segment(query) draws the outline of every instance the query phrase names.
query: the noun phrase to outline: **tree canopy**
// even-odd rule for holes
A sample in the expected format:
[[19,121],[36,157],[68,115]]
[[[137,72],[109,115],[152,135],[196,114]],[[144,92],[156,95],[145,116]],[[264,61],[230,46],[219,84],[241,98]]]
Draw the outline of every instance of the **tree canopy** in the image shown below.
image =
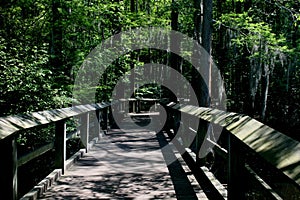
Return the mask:
[[[138,27],[162,27],[179,31],[195,39],[207,49],[220,69],[225,85],[227,97],[227,108],[231,111],[248,114],[290,135],[300,130],[300,111],[299,107],[300,93],[300,69],[299,65],[300,39],[300,3],[296,1],[270,0],[223,0],[213,1],[211,7],[212,14],[209,13],[209,2],[198,0],[189,1],[177,0],[88,0],[83,1],[77,0],[68,1],[54,0],[20,0],[16,1],[7,0],[0,2],[0,89],[0,111],[1,116],[33,111],[50,109],[68,106],[77,101],[72,96],[72,91],[77,71],[90,51],[106,39],[115,34]],[[108,100],[119,77],[135,67],[148,62],[168,64],[185,76],[189,81],[193,82],[193,72],[191,67],[183,60],[167,52],[151,49],[143,49],[118,58],[108,69],[104,76],[99,82],[97,97],[99,101]],[[162,97],[166,90],[156,85],[149,85],[138,90],[135,95],[147,97]],[[142,79],[137,69],[125,82],[129,83],[133,75]],[[285,130],[280,129],[285,126]],[[152,72],[157,74],[161,72]]]

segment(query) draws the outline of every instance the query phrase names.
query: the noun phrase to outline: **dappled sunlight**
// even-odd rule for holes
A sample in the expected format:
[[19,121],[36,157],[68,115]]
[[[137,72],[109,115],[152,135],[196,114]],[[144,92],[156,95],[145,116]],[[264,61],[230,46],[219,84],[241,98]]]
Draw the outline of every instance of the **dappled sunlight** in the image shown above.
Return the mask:
[[42,125],[49,124],[53,122],[57,121],[71,117],[76,116],[89,111],[93,111],[102,108],[107,107],[111,104],[106,103],[103,103],[99,104],[95,104],[81,105],[72,107],[53,110],[43,111],[30,113],[26,113],[13,116],[3,117],[0,120],[0,139],[2,139],[18,131],[25,129],[36,127]]
[[281,170],[286,175],[300,185],[300,148],[300,143],[260,122],[245,115],[222,111],[215,109],[185,105],[178,105],[172,105],[171,107],[185,113],[196,116],[209,122],[220,125],[229,131],[245,145],[253,150],[275,167]]
[[[43,195],[41,199],[185,199],[186,196],[192,199],[196,199],[195,193],[183,169],[178,161],[167,166],[166,159],[170,156],[175,156],[171,148],[164,148],[163,153],[160,149],[168,143],[162,133],[157,133],[143,129],[131,129],[129,125],[127,130],[112,129],[95,144],[84,157],[79,160],[74,166],[70,168],[62,178],[51,188]],[[127,120],[124,120],[125,125]]]

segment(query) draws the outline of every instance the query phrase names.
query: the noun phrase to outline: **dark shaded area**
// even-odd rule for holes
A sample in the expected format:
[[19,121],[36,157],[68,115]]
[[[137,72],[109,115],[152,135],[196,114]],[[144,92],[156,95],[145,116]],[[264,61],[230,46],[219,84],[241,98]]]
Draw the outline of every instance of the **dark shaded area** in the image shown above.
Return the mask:
[[[173,183],[176,194],[177,199],[197,199],[197,197],[191,184],[186,174],[179,161],[176,159],[172,149],[168,148],[164,148],[165,151],[162,151],[165,160],[176,160],[167,166]],[[157,133],[157,137],[161,149],[167,145],[168,143],[163,133],[164,132],[161,132]]]
[[[177,160],[167,167],[160,150],[167,142],[162,133],[157,134],[141,129],[130,129],[130,124],[128,124],[128,129],[121,131],[118,129],[111,129],[106,136],[107,136],[94,145],[93,149],[81,159],[78,162],[74,167],[69,170],[67,175],[59,180],[41,199],[133,199],[137,198],[144,199],[197,199],[195,192],[192,187],[183,168]],[[170,148],[167,152],[163,152],[163,156],[175,156]]]
[[[55,154],[55,150],[50,150],[44,154],[30,161],[24,165],[19,167],[18,170],[18,196],[20,197],[27,193],[29,191],[49,174],[55,169],[54,164]],[[79,138],[75,138],[67,141],[66,153],[67,159],[71,157],[73,155],[81,148],[82,148],[81,140]]]
[[[107,173],[109,174],[98,176],[94,176],[89,178],[81,176],[74,176],[58,181],[55,190],[56,195],[50,194],[45,196],[39,199],[107,199],[135,199],[137,194],[143,195],[147,196],[148,191],[155,191],[170,187],[168,180],[167,174],[163,173],[159,173],[150,175],[146,175],[137,173]],[[174,198],[174,194],[167,191],[154,196],[149,199],[165,199]],[[153,182],[158,183],[160,188],[153,184]]]
[[50,173],[54,170],[54,151],[50,151],[37,158],[32,160],[26,164],[18,168],[18,196],[20,197],[27,193],[29,191],[43,179]]

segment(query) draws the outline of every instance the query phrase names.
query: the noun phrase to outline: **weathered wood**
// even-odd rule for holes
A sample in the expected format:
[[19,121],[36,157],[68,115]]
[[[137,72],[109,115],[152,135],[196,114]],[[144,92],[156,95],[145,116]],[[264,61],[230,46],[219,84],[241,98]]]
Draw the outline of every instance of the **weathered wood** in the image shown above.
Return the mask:
[[17,199],[18,188],[17,187],[18,183],[17,182],[17,148],[15,138],[7,138],[7,139],[0,141],[0,150],[2,153],[1,157],[0,172],[0,195],[6,199],[10,199],[15,200]]
[[104,132],[107,132],[108,124],[107,125],[108,121],[108,109],[106,108],[105,107],[102,111],[102,119],[103,121],[101,122],[102,128],[103,131],[104,129]]
[[[222,158],[227,160],[228,158],[228,151],[222,147],[217,143],[213,141],[208,138],[206,138],[207,142],[214,146],[214,150],[218,155],[222,157]],[[196,131],[190,127],[188,127],[190,131],[191,131],[195,133],[197,133],[197,131]]]
[[54,148],[54,143],[50,143],[48,144],[47,144],[39,148],[34,151],[27,154],[23,156],[18,159],[18,167],[19,167],[25,164],[33,159],[38,157],[43,154]]
[[241,149],[238,145],[236,139],[234,135],[228,134],[228,186],[228,199],[230,200],[245,199],[245,162],[243,153]]
[[100,116],[100,112],[98,109],[95,114],[96,114],[96,117],[94,117],[95,131],[96,134],[99,138],[100,130],[101,130],[100,123],[101,121]]
[[[55,147],[55,166],[62,169],[63,174],[65,170],[66,150],[66,127],[65,120],[71,117],[81,115],[81,114],[99,110],[108,107],[116,102],[106,103],[83,105],[66,108],[22,114],[0,118],[0,151],[4,152],[2,156],[0,167],[1,174],[0,175],[0,192],[1,196],[5,196],[6,199],[17,199],[17,171],[18,167],[39,156]],[[19,131],[43,125],[49,124],[52,123],[56,123],[55,142],[44,146],[22,157],[18,161],[17,156],[17,149],[14,137]],[[69,134],[69,136],[77,133],[76,132]]]
[[161,113],[157,112],[142,112],[138,113],[128,113],[127,116],[132,117],[147,116],[157,116]]
[[49,174],[46,178],[41,181],[30,191],[21,198],[19,199],[22,200],[34,200],[38,199],[41,195],[42,194],[52,186],[54,182],[58,180],[61,177],[62,171],[61,169],[55,169],[54,171]]
[[101,103],[97,104],[92,104],[76,106],[72,107],[53,110],[42,111],[38,112],[28,113],[12,116],[4,117],[0,118],[0,140],[5,138],[17,132],[18,131],[42,125],[47,124],[65,119],[85,113],[90,111],[94,111],[98,109],[109,107],[113,103]]
[[88,152],[88,148],[89,136],[89,127],[90,129],[89,122],[89,113],[84,113],[86,114],[81,115],[81,119],[80,134],[81,140],[84,146],[85,146],[86,152]]
[[189,105],[171,104],[168,106],[180,111],[219,125],[226,128],[230,132],[243,144],[257,153],[272,165],[280,170],[294,182],[299,188],[300,184],[300,143],[260,122],[247,116],[231,112],[228,112],[210,108],[198,107]]
[[[218,200],[218,199],[222,200],[227,198],[227,192],[225,188],[205,166],[199,167],[196,162],[197,157],[195,153],[190,149],[188,148],[184,148],[180,142],[176,139],[174,140],[173,138],[172,142],[175,146],[177,150],[181,153],[182,157],[189,167],[193,173],[199,184],[202,185],[204,191],[209,192],[206,194],[209,198]],[[170,133],[167,134],[170,136]]]
[[59,169],[62,169],[62,174],[64,174],[65,170],[66,152],[66,125],[65,120],[61,120],[61,121],[56,122],[55,141],[54,145],[55,149],[55,167]]
[[264,197],[268,199],[279,200],[284,200],[263,180],[252,170],[250,166],[246,164],[245,167],[246,170],[251,176],[248,177],[252,179],[250,180],[253,180],[255,185],[263,189],[264,193]]
[[80,131],[77,130],[67,133],[67,136],[66,137],[68,141],[70,138],[74,138],[78,135],[76,134],[79,134],[79,132]]

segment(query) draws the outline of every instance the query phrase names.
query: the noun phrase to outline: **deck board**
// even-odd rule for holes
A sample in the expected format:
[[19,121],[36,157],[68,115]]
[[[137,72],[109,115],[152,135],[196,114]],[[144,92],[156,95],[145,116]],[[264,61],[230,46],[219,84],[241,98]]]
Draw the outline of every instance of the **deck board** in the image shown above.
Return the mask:
[[[131,129],[129,125],[127,130],[113,129],[99,142],[93,146],[91,150],[62,176],[40,199],[144,199],[198,199],[188,178],[187,175],[181,166],[175,163],[167,167],[164,156],[170,154],[174,149],[167,149],[165,153],[161,151],[161,146],[167,144],[162,133],[157,134],[153,132],[141,129]],[[169,173],[169,170],[174,170],[178,173]]]

